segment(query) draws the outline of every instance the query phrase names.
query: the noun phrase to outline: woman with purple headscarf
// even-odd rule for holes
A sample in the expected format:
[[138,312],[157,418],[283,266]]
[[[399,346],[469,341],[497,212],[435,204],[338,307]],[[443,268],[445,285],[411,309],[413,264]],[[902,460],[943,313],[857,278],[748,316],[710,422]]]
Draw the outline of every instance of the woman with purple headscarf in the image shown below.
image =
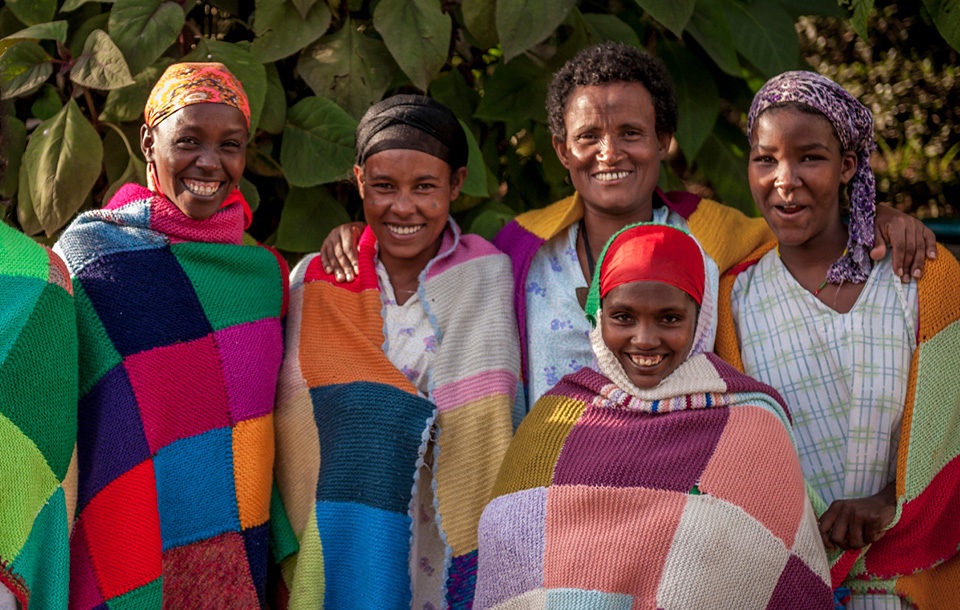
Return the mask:
[[850,609],[960,607],[959,527],[953,517],[960,508],[960,387],[953,380],[960,360],[960,305],[956,297],[960,264],[942,247],[919,283],[902,284],[888,256],[877,263],[870,259],[875,209],[875,184],[868,157],[875,147],[871,112],[835,82],[812,72],[791,71],[772,78],[756,94],[748,116],[748,135],[751,146],[748,175],[755,202],[777,238],[732,270],[721,285],[721,318],[716,353],[782,393],[792,413],[801,464],[814,496],[823,541],[831,555],[834,595]]

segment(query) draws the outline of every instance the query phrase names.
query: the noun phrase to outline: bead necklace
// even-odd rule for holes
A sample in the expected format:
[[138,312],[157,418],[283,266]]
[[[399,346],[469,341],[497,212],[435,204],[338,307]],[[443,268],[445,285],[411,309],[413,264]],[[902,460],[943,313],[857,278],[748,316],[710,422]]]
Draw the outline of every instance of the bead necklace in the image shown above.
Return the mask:
[[[816,289],[812,291],[813,296],[818,297],[822,290],[830,283],[828,277],[825,277],[823,281]],[[779,243],[776,248],[777,256],[782,260]],[[845,247],[841,255],[838,259],[844,257],[849,250]],[[829,267],[826,275],[828,276],[829,272]]]

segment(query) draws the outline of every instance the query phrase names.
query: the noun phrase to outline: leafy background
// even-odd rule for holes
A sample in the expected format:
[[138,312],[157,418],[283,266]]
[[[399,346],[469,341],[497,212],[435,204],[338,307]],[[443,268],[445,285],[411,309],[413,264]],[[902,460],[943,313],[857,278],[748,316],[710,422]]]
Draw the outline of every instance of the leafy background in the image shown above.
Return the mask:
[[367,106],[395,92],[426,92],[452,108],[466,128],[471,148],[468,182],[453,212],[466,229],[490,237],[516,213],[547,204],[572,190],[552,150],[543,102],[550,75],[581,48],[602,40],[618,40],[648,49],[664,59],[677,84],[681,119],[660,183],[666,188],[687,188],[755,214],[746,181],[744,117],[753,92],[770,76],[788,69],[813,67],[843,83],[876,112],[880,150],[875,158],[881,199],[934,222],[957,217],[960,185],[955,159],[960,151],[959,88],[960,10],[955,0],[888,2],[869,0],[650,0],[114,0],[8,0],[0,10],[0,88],[5,121],[1,153],[8,166],[0,187],[3,220],[49,244],[77,212],[101,206],[123,182],[145,180],[137,136],[148,91],[167,64],[183,60],[221,60],[241,79],[250,98],[253,125],[242,189],[256,211],[250,233],[294,257],[317,248],[331,227],[361,215],[360,203],[348,179],[353,157],[353,130]]

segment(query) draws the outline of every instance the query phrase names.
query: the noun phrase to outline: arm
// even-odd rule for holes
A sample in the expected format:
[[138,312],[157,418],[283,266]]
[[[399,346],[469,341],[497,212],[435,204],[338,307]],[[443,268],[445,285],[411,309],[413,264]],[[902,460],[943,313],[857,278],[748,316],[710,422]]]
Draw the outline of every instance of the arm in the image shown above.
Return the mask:
[[936,258],[936,239],[934,233],[921,222],[911,216],[886,205],[878,205],[874,225],[875,233],[874,246],[870,253],[872,260],[882,260],[885,256],[888,243],[892,249],[892,260],[894,270],[904,283],[908,283],[912,277],[918,279],[922,276],[927,257],[931,259]]
[[833,550],[838,547],[842,549],[858,549],[875,542],[881,538],[885,529],[892,521],[896,513],[896,483],[892,482],[875,495],[863,498],[835,500],[819,520],[819,527],[822,539],[827,550]]
[[333,274],[338,282],[351,282],[358,273],[357,244],[365,225],[361,222],[352,222],[335,227],[328,235],[321,246],[320,255],[324,271],[329,274]]

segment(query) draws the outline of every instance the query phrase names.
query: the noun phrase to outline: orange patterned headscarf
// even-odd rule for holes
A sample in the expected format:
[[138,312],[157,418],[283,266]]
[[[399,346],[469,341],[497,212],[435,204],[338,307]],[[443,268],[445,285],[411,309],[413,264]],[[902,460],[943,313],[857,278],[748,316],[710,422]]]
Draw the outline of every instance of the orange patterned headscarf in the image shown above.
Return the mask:
[[146,126],[152,128],[177,111],[186,106],[198,103],[220,103],[235,107],[243,114],[248,128],[250,127],[250,112],[248,99],[240,82],[223,64],[214,62],[175,63],[167,68],[152,90],[145,107],[144,114]]

